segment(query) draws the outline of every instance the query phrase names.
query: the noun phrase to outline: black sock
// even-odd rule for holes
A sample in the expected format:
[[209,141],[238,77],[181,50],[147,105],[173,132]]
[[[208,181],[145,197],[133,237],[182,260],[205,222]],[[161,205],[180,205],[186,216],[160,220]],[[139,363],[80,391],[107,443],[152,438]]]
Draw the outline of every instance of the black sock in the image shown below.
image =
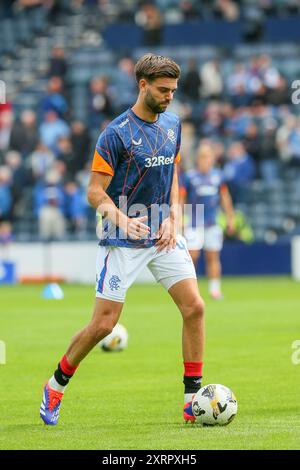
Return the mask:
[[63,372],[61,368],[60,364],[58,364],[58,367],[54,373],[54,376],[57,382],[62,386],[66,386],[73,375],[68,375],[64,373]]
[[201,387],[202,376],[184,376],[183,381],[185,388],[184,393],[196,393]]

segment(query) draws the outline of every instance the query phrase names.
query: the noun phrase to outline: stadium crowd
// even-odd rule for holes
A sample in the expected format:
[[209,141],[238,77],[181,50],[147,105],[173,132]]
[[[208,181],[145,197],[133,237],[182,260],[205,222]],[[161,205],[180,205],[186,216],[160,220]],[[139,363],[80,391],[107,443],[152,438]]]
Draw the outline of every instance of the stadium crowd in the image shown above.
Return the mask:
[[[88,99],[86,103],[86,122],[75,119],[68,79],[68,60],[63,47],[54,47],[52,56],[49,60],[47,89],[37,109],[26,109],[19,115],[15,112],[13,103],[0,104],[0,240],[9,240],[12,222],[22,219],[24,190],[30,193],[33,213],[38,223],[40,236],[46,239],[53,238],[62,239],[67,233],[84,234],[93,215],[87,203],[85,196],[93,150],[98,135],[113,118],[134,103],[137,91],[134,76],[134,60],[127,56],[119,59],[114,77],[103,75],[93,77],[88,86]],[[282,169],[300,165],[300,122],[291,103],[290,83],[268,55],[260,55],[252,58],[248,63],[237,61],[230,72],[224,73],[222,61],[210,60],[199,63],[191,59],[182,65],[182,75],[177,93],[169,110],[178,113],[182,121],[181,172],[190,169],[195,165],[195,152],[200,139],[208,139],[214,147],[218,164],[223,170],[235,203],[246,201],[247,184],[258,178],[264,180],[270,186],[279,179]],[[232,9],[239,16],[245,6],[253,3],[228,1],[198,2],[183,0],[179,2],[181,14],[197,10],[196,6],[200,3],[213,15]],[[2,16],[16,11],[8,9],[15,3],[26,8],[46,8],[55,10],[58,6],[56,1],[31,1],[21,0],[16,2],[2,2]],[[60,2],[60,8],[76,8],[93,4],[107,12],[112,11],[114,1],[86,1]],[[286,9],[299,7],[299,2],[261,1],[254,4],[265,12],[285,4]],[[133,12],[138,5],[140,13],[145,7],[145,2],[121,1],[118,6]],[[170,11],[176,2],[161,0],[151,7],[163,12]]]
[[280,15],[292,14],[299,12],[300,6],[299,0],[191,0],[120,0],[116,2],[113,0],[2,0],[1,5],[1,14],[10,17],[22,9],[29,11],[33,11],[33,9],[43,9],[47,12],[52,13],[59,10],[70,12],[85,6],[89,7],[94,6],[98,8],[105,14],[109,14],[114,13],[120,20],[125,17],[130,19],[134,18],[135,14],[146,5],[151,5],[165,14],[176,11],[180,16],[180,20],[203,17],[221,17],[230,21],[237,19],[242,15],[250,8],[267,15],[271,15],[275,14]]

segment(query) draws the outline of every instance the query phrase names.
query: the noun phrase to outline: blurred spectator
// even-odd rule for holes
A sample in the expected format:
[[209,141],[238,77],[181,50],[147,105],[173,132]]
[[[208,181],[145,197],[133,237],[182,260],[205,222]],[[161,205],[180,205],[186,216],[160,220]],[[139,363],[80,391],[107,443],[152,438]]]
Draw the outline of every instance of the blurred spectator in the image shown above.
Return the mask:
[[202,136],[210,137],[217,136],[222,134],[223,128],[223,117],[221,112],[221,108],[220,104],[216,101],[209,103],[207,107],[203,113],[203,119],[202,123],[200,127],[200,132]]
[[44,116],[44,120],[40,126],[39,130],[41,142],[50,149],[56,154],[58,153],[58,149],[57,144],[58,140],[62,137],[69,137],[70,133],[70,129],[68,125],[64,120],[60,119],[55,111],[47,111]]
[[[262,37],[263,31],[264,16],[263,12],[261,8],[258,4],[258,2],[250,2],[243,5],[243,21],[242,26],[244,39],[248,42],[254,42],[258,41]],[[267,3],[269,0],[262,0],[261,4],[262,3]]]
[[34,152],[29,156],[28,161],[28,168],[30,172],[33,179],[37,180],[44,177],[48,171],[52,168],[55,160],[55,156],[53,152],[47,148],[43,143],[39,143],[36,148]]
[[223,90],[223,80],[220,72],[219,63],[216,61],[209,61],[204,64],[201,69],[200,75],[201,83],[201,95],[205,98],[213,99],[214,98],[218,98],[221,94]]
[[[0,246],[9,244],[12,240],[13,239],[12,232],[12,227],[10,222],[6,221],[4,222],[0,222]],[[7,255],[6,255],[3,257],[7,259]],[[4,254],[3,252],[2,255]]]
[[[253,117],[251,113],[247,107],[243,107],[235,108],[227,105],[226,112],[226,116],[224,120],[224,130],[225,134],[234,138],[242,138],[246,135],[246,130],[252,121]],[[224,107],[223,112],[224,114]]]
[[219,16],[228,21],[236,21],[239,17],[239,8],[237,4],[232,0],[217,0],[215,6],[215,11],[217,16]]
[[144,46],[155,46],[161,44],[162,38],[162,16],[158,7],[151,3],[146,3],[142,4],[140,9],[136,15],[136,23],[141,26],[144,32],[143,43]]
[[58,18],[59,19],[62,14],[71,14],[79,10],[84,2],[84,0],[44,0],[47,5],[49,9],[49,21],[52,22],[56,22]]
[[50,59],[48,74],[49,77],[59,77],[63,80],[65,80],[66,75],[67,71],[67,62],[65,56],[65,52],[64,48],[59,46],[55,46],[52,50],[52,55]]
[[82,189],[78,186],[76,182],[71,180],[65,184],[64,190],[65,192],[65,205],[64,212],[65,210],[65,215],[70,224],[71,232],[78,232],[82,231],[85,227],[86,223],[86,214],[87,204],[85,194]]
[[7,152],[5,158],[5,162],[7,166],[11,172],[12,192],[13,198],[13,206],[20,200],[24,186],[26,185],[26,172],[24,167],[22,164],[22,157],[20,153],[15,151],[11,151]]
[[[114,99],[118,105],[118,110],[116,110],[116,114],[124,112],[127,108],[133,105],[135,101],[137,92],[137,86],[135,77],[134,72],[134,61],[128,57],[124,57],[119,61],[118,66],[118,76],[114,94]],[[122,90],[122,92],[119,91]]]
[[21,153],[23,157],[27,157],[36,147],[38,143],[39,139],[36,116],[35,112],[29,109],[22,112],[19,120],[15,121],[14,125],[13,125],[10,137],[10,148],[17,151]]
[[90,156],[91,150],[91,139],[89,133],[87,129],[81,121],[73,121],[71,124],[71,140],[74,156],[74,160],[76,171],[77,172],[84,168],[86,161],[90,160],[91,154]]
[[246,130],[245,136],[243,140],[247,151],[253,158],[256,164],[258,175],[269,184],[271,184],[278,179],[279,174],[278,153],[275,140],[275,135],[277,124],[273,118],[268,118],[261,120],[260,118],[261,129],[260,133],[258,127],[254,122],[250,123]]
[[268,89],[276,89],[278,86],[280,79],[281,76],[278,70],[272,63],[270,56],[269,56],[265,54],[259,57],[258,60],[260,76],[261,76],[263,81],[265,85]]
[[260,175],[265,182],[269,185],[271,185],[279,179],[279,156],[278,151],[276,145],[276,134],[277,124],[274,119],[270,119],[266,122],[261,138],[261,155],[259,165]]
[[290,91],[287,85],[287,81],[284,77],[280,76],[278,80],[276,88],[272,88],[267,91],[267,102],[272,105],[277,106],[283,105],[285,104],[289,104],[291,100]]
[[44,182],[41,181],[36,184],[34,190],[34,211],[38,218],[39,232],[40,237],[45,240],[62,239],[66,232],[66,228],[65,219],[63,214],[64,204],[64,193],[59,180],[59,176],[55,170],[51,170],[47,174]]
[[182,92],[186,98],[197,101],[200,99],[200,93],[201,81],[197,63],[194,59],[189,59],[186,70],[181,80],[181,86]]
[[58,175],[59,181],[62,185],[68,179],[67,168],[65,162],[62,160],[57,159],[54,161],[53,168],[53,169],[56,173]]
[[0,104],[0,156],[1,158],[1,153],[3,153],[9,148],[10,138],[11,133],[13,124],[13,113],[12,108],[10,104]]
[[247,71],[247,92],[249,95],[251,101],[259,98],[261,101],[265,102],[266,100],[265,98],[267,90],[264,79],[263,72],[261,68],[260,57],[255,57],[251,59],[250,64]]
[[257,3],[259,7],[264,15],[275,15],[276,7],[275,9],[275,4],[274,0],[259,0]]
[[223,142],[221,141],[216,140],[212,140],[210,144],[212,146],[215,156],[215,166],[219,168],[223,168],[225,164],[226,158],[225,146]]
[[201,10],[203,9],[203,5],[199,5],[198,7],[197,3],[192,0],[181,0],[180,3],[180,9],[183,15],[184,22],[185,21],[191,21],[199,18],[200,16]]
[[69,178],[74,178],[76,173],[77,168],[75,158],[71,141],[69,137],[61,137],[58,142],[58,150],[57,157],[58,161],[62,161],[64,163],[66,170],[66,177]]
[[42,100],[41,105],[43,113],[46,113],[50,111],[55,111],[60,118],[63,118],[66,114],[68,110],[68,105],[66,100],[63,94],[63,84],[62,77],[54,76],[49,79],[48,84],[48,88],[46,96]]
[[229,147],[227,155],[228,155],[228,160],[225,164],[223,171],[224,171],[224,175],[234,202],[245,202],[247,194],[247,184],[252,181],[255,175],[255,167],[251,156],[247,153],[243,144],[237,141],[232,143]]
[[284,3],[286,8],[285,12],[292,14],[290,15],[295,15],[299,14],[300,8],[300,4],[299,0],[286,0]]
[[288,103],[290,102],[289,92],[286,81],[279,71],[272,63],[271,58],[267,55],[263,55],[259,57],[258,61],[260,69],[259,72],[263,82],[266,89],[266,100],[268,103],[278,105]]
[[92,79],[90,83],[90,89],[89,112],[89,122],[91,127],[95,129],[100,129],[101,124],[107,119],[110,120],[113,115],[113,110],[112,106],[111,99],[108,92],[108,81],[107,77],[101,76]]
[[11,171],[7,166],[0,166],[0,222],[6,221],[11,219],[12,214],[11,213],[13,205],[13,202],[11,186],[12,183],[11,176],[12,178]]
[[227,82],[227,89],[232,103],[236,106],[243,106],[247,104],[249,100],[247,93],[246,87],[247,81],[247,74],[246,67],[240,63],[236,63],[232,72],[228,75]]
[[46,29],[48,7],[52,6],[53,0],[19,0],[16,2],[18,9],[18,14],[19,38],[25,45],[29,45],[31,40],[32,40],[33,34],[44,34]]
[[258,130],[257,126],[254,122],[250,122],[246,129],[245,136],[243,140],[247,153],[251,155],[253,158],[257,168],[262,157],[261,142],[261,137]]
[[271,107],[266,104],[259,99],[253,101],[247,110],[246,113],[250,120],[255,120],[255,121],[259,127],[263,128],[263,127],[270,118],[274,118],[276,115],[276,111],[274,115],[274,108]]
[[84,167],[77,175],[76,180],[82,191],[84,195],[86,206],[86,214],[88,219],[91,220],[95,221],[95,213],[93,208],[88,204],[87,199],[87,193],[89,181],[90,181],[91,167],[92,160],[91,160],[87,162],[86,162]]

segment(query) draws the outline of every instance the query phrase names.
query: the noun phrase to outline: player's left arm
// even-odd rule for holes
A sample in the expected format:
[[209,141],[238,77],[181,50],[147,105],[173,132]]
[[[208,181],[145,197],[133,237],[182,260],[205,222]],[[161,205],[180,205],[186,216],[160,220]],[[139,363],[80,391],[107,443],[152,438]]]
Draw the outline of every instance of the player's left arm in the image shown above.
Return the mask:
[[233,234],[234,232],[234,222],[235,216],[234,209],[231,196],[227,186],[228,185],[222,184],[220,190],[220,200],[221,206],[225,212],[227,224],[226,230],[229,235]]
[[159,252],[165,249],[168,251],[175,248],[176,244],[176,237],[180,220],[181,212],[179,201],[179,191],[178,174],[177,165],[175,162],[174,169],[173,178],[170,197],[170,212],[169,216],[163,221],[160,227],[158,234],[158,240],[156,243],[158,253]]

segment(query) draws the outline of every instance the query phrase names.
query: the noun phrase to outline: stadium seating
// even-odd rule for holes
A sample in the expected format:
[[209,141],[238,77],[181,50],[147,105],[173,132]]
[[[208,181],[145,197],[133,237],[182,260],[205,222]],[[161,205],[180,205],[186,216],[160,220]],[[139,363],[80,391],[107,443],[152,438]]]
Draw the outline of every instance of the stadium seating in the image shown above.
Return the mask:
[[[42,120],[40,104],[47,90],[49,61],[53,46],[59,45],[65,48],[68,68],[65,82],[69,105],[71,110],[66,119],[87,122],[89,114],[89,83],[92,78],[100,75],[109,77],[109,90],[114,90],[119,86],[120,80],[117,64],[124,51],[113,49],[105,39],[105,23],[108,17],[112,25],[124,17],[134,19],[134,1],[130,8],[128,2],[118,2],[118,8],[104,11],[84,3],[81,9],[74,11],[67,8],[70,4],[67,0],[58,15],[50,21],[47,12],[38,9],[35,15],[20,15],[9,17],[2,16],[0,34],[1,79],[7,83],[16,119],[25,110],[31,108]],[[247,189],[246,200],[237,204],[243,211],[253,227],[256,239],[272,241],[268,234],[270,230],[275,234],[275,240],[285,239],[300,230],[300,171],[281,161],[280,179],[273,182],[271,186],[260,178],[259,172]],[[300,75],[299,53],[300,47],[296,42],[279,41],[275,44],[262,42],[256,43],[238,43],[230,50],[217,44],[188,46],[184,45],[174,46],[166,45],[150,47],[152,51],[173,57],[181,65],[183,76],[186,72],[188,60],[193,57],[199,69],[208,61],[217,59],[224,86],[223,94],[216,99],[224,103],[231,99],[226,85],[238,63],[247,65],[254,57],[266,55],[271,59],[272,64],[286,79],[289,87]],[[25,188],[21,211],[16,209],[12,217],[14,234],[17,239],[34,239],[37,235],[37,222],[32,213],[32,187]],[[200,103],[191,102],[179,89],[178,99],[180,111],[183,103],[187,103],[191,108],[191,118],[197,118],[206,111],[209,101],[203,98]],[[271,14],[288,16],[299,12],[299,8],[293,9],[291,2],[273,1]],[[194,5],[194,17],[215,20],[215,14],[208,6],[208,2],[189,2]],[[165,22],[171,24],[177,2],[170,0],[160,0],[157,4],[164,16]],[[135,59],[150,49],[138,43],[130,55]],[[92,237],[94,232],[94,221],[89,215],[85,237]],[[240,16],[247,7],[259,4],[250,0],[240,2]],[[299,107],[290,103],[286,105],[294,115],[299,115]],[[225,134],[218,135],[218,140],[223,141],[226,146],[230,140]],[[279,113],[276,118],[278,127],[285,122],[285,118]],[[93,145],[100,129],[92,129]],[[270,11],[263,10],[264,17],[269,17]],[[69,232],[67,236],[76,238],[76,234]],[[201,133],[197,127],[197,136],[202,137]],[[118,96],[114,93],[114,99],[117,103]]]

